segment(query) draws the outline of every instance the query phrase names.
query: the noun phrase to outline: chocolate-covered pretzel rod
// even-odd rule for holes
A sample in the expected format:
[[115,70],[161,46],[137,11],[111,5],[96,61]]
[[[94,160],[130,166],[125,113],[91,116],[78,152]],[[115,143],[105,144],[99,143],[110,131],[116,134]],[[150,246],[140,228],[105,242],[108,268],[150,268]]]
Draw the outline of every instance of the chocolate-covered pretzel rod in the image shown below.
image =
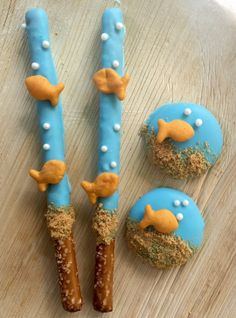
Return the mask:
[[100,98],[99,156],[98,175],[94,183],[90,183],[86,181],[82,182],[82,186],[88,194],[90,200],[93,204],[97,203],[97,207],[93,222],[93,227],[97,235],[96,242],[96,258],[95,271],[94,294],[93,304],[96,311],[107,312],[112,311],[113,305],[112,297],[113,287],[114,253],[115,239],[118,223],[117,213],[118,205],[118,188],[120,165],[120,134],[122,107],[121,100],[125,99],[126,87],[129,80],[129,76],[123,74],[124,61],[123,46],[125,32],[121,10],[116,8],[105,9],[102,20],[102,32],[101,36],[102,44],[102,69],[97,72],[94,76],[94,81],[97,88],[101,93]]
[[64,132],[62,112],[62,104],[59,96],[65,85],[58,82],[50,48],[48,25],[48,19],[46,13],[41,9],[31,9],[26,14],[26,27],[32,62],[33,76],[26,78],[26,85],[29,92],[37,101],[37,108],[43,155],[43,166],[41,171],[30,169],[30,175],[37,181],[40,192],[47,191],[48,207],[46,217],[49,230],[55,246],[55,254],[59,276],[59,282],[63,307],[65,310],[73,312],[81,310],[82,302],[75,253],[75,249],[72,231],[72,227],[75,218],[74,211],[71,205],[70,196],[71,191],[69,181],[66,172],[66,166],[64,162]]

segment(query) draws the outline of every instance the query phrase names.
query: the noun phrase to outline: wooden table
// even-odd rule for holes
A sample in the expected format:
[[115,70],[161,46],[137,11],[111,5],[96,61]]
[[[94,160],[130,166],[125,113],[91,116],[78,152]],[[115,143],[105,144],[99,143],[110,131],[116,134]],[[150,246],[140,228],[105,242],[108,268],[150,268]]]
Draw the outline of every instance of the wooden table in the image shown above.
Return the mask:
[[[128,30],[126,44],[126,68],[132,77],[124,105],[122,151],[121,162],[122,166],[120,210],[121,222],[116,253],[116,264],[114,288],[114,312],[105,317],[134,318],[185,318],[189,317],[230,318],[236,317],[236,261],[235,257],[236,243],[236,220],[235,211],[236,189],[235,153],[236,109],[236,5],[234,0],[123,0],[122,6]],[[61,308],[53,251],[42,212],[45,207],[45,196],[39,193],[35,183],[28,175],[29,167],[40,167],[40,154],[35,103],[25,89],[24,80],[30,72],[30,59],[25,33],[21,26],[25,11],[36,4],[46,9],[49,15],[52,33],[51,41],[60,80],[65,82],[66,88],[63,94],[64,115],[66,132],[68,171],[73,189],[72,199],[77,211],[75,230],[82,290],[85,302],[82,312],[72,317],[102,317],[92,309],[92,298],[95,240],[91,228],[92,208],[79,184],[84,178],[92,180],[96,176],[97,156],[98,108],[98,94],[90,78],[99,67],[100,53],[99,48],[100,22],[103,9],[114,4],[113,0],[60,0],[54,1],[2,0],[0,6],[1,11],[0,58],[1,81],[0,96],[1,123],[0,128],[1,183],[0,250],[0,318],[7,318],[58,318],[71,316]],[[201,209],[206,220],[206,234],[203,249],[185,266],[167,271],[158,271],[141,262],[127,247],[124,236],[125,230],[125,220],[130,208],[141,195],[157,186],[172,186],[184,191],[195,199]],[[223,154],[214,168],[202,178],[188,181],[174,181],[162,175],[147,161],[142,142],[137,134],[143,121],[158,105],[173,101],[190,101],[206,105],[219,120],[223,128],[225,144]]]

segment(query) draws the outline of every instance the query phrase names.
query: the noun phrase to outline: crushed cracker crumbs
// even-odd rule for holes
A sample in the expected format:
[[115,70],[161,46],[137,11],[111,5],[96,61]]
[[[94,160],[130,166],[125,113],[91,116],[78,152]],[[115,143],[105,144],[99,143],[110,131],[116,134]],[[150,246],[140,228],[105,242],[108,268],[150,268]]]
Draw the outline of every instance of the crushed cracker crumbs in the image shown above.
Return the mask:
[[[190,147],[181,151],[176,148],[168,139],[159,144],[156,140],[156,136],[153,130],[149,132],[147,127],[145,124],[140,131],[140,135],[145,137],[146,142],[148,147],[148,153],[151,159],[154,164],[159,166],[161,170],[165,170],[165,172],[175,178],[180,179],[186,179],[186,178],[199,176],[205,173],[211,165],[209,161],[205,158],[204,153],[197,148]],[[204,144],[204,149],[209,153],[210,150],[209,145],[206,141]]]
[[49,205],[47,210],[46,214],[45,214],[47,222],[51,237],[54,239],[62,239],[66,238],[70,236],[72,230],[72,226],[75,220],[75,214],[74,209],[70,206],[71,207],[62,208],[58,208],[51,205]]
[[127,223],[127,227],[126,236],[130,247],[135,250],[138,255],[145,261],[159,269],[166,269],[170,267],[177,266],[181,265],[187,262],[188,259],[192,257],[195,252],[195,249],[191,247],[185,242],[180,238],[170,234],[164,234],[153,231],[146,232],[140,228],[138,222],[128,219]]
[[116,211],[117,210],[111,211],[104,210],[101,204],[100,203],[97,207],[95,214],[93,218],[93,228],[95,232],[97,235],[97,244],[103,243],[109,245],[111,241],[115,238],[118,226],[118,219]]

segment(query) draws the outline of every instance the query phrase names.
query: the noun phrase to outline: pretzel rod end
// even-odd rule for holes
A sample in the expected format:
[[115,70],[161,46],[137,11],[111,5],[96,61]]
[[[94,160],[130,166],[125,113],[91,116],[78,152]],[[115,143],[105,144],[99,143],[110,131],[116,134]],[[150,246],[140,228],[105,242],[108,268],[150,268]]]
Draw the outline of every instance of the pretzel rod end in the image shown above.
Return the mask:
[[59,276],[59,282],[61,294],[61,298],[63,307],[66,311],[73,312],[80,311],[83,303],[81,295],[77,266],[75,255],[75,246],[74,241],[72,236],[69,238],[54,241],[55,249],[55,254]]
[[96,246],[96,258],[95,273],[94,292],[93,305],[95,310],[101,312],[108,312],[112,311],[113,307],[113,282],[114,260],[114,256],[115,240],[112,240],[109,245],[101,243]]
[[50,231],[50,234],[53,240],[55,249],[55,256],[58,270],[59,278],[59,283],[61,295],[62,305],[66,311],[73,312],[80,311],[82,306],[83,302],[81,294],[78,274],[77,265],[75,253],[75,245],[72,233],[72,227],[75,218],[74,211],[72,207],[64,208],[56,208],[52,206],[49,206],[46,216],[48,227]]
[[98,204],[97,209],[95,215],[93,219],[93,228],[96,233],[97,237],[96,241],[97,241],[96,247],[95,266],[94,294],[93,303],[94,309],[100,312],[108,312],[112,311],[113,307],[113,283],[114,261],[115,238],[116,234],[118,225],[118,219],[117,215],[116,210],[108,212],[108,211],[104,209],[102,204]]

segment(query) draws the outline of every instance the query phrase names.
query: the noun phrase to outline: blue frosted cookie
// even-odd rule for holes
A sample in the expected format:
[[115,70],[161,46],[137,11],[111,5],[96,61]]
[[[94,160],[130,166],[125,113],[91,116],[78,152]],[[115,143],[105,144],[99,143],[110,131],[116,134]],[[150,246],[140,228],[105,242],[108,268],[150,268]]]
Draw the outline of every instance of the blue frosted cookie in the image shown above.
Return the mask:
[[184,264],[192,257],[202,244],[204,231],[204,221],[200,211],[194,201],[183,192],[170,188],[157,188],[147,193],[137,201],[131,210],[127,222],[127,229],[126,236],[130,247],[135,250],[140,257],[152,265],[160,269],[163,269]]
[[223,141],[222,131],[218,122],[211,112],[204,107],[196,104],[184,103],[178,103],[176,104],[167,104],[155,110],[144,123],[141,133],[145,138],[148,148],[148,152],[152,162],[160,167],[165,172],[173,177],[182,179],[192,177],[199,176],[205,173],[216,161],[222,151]]

